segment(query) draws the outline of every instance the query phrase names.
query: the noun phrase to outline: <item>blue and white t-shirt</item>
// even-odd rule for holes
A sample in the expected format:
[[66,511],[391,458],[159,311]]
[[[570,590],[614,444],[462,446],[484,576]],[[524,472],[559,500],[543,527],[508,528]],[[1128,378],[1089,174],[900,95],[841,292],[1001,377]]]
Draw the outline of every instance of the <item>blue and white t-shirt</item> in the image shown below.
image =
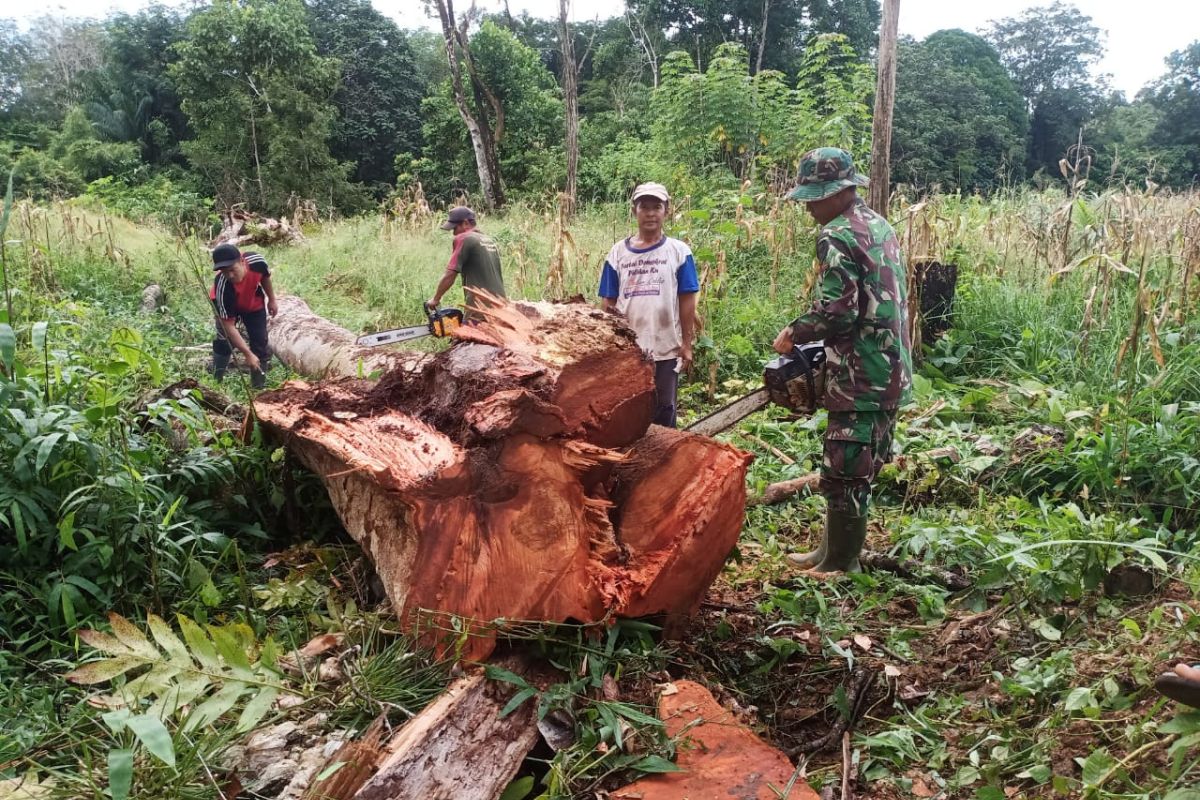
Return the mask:
[[678,295],[698,292],[700,288],[694,259],[689,247],[678,239],[665,237],[656,244],[639,250],[631,246],[631,237],[617,243],[611,249],[603,266],[599,290],[600,297],[617,300],[616,311],[623,315],[636,333],[638,343],[655,361],[679,357],[682,343],[682,332],[679,315]]

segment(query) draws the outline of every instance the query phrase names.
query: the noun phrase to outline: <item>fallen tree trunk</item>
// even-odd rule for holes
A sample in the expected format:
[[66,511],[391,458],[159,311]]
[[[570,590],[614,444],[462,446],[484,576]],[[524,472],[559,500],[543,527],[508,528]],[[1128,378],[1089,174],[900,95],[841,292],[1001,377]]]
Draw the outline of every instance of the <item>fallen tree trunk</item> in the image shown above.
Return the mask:
[[[254,399],[259,421],[286,443],[298,460],[322,477],[346,529],[371,556],[385,588],[402,619],[456,636],[446,614],[466,618],[471,637],[460,655],[476,659],[490,652],[495,634],[490,622],[497,619],[596,622],[610,615],[692,614],[735,543],[742,524],[748,454],[716,441],[672,429],[648,428],[653,402],[653,372],[628,328],[615,318],[584,306],[517,303],[490,310],[484,324],[463,330],[463,342],[412,371],[406,362],[376,383],[350,380],[316,385],[293,383]],[[296,334],[310,335],[312,324]]]
[[283,294],[278,299],[278,315],[269,320],[269,340],[273,354],[297,373],[313,378],[367,376],[377,372],[386,372],[399,369],[409,371],[418,369],[430,356],[423,353],[362,347],[355,344],[355,335],[315,314],[301,298]]

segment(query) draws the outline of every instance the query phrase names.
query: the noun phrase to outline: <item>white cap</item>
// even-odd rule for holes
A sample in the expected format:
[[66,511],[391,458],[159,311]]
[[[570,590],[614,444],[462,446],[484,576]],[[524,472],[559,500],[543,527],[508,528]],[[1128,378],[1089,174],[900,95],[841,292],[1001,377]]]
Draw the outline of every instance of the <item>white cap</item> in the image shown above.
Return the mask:
[[631,202],[636,203],[639,198],[646,197],[654,197],[666,203],[670,202],[670,196],[665,186],[659,183],[651,182],[647,182],[637,186],[633,192]]

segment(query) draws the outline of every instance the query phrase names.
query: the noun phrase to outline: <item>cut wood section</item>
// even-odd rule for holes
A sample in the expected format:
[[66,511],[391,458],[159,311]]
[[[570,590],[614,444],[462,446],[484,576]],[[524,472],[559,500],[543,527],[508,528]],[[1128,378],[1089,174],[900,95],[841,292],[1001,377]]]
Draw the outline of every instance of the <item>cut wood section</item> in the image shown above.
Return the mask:
[[681,771],[646,777],[612,793],[613,800],[698,800],[702,798],[726,798],[730,800],[777,800],[784,797],[794,800],[818,800],[818,795],[802,780],[794,776],[796,771],[784,753],[766,743],[721,706],[703,686],[690,681],[679,681],[667,685],[659,699],[659,714],[670,737],[683,736],[678,752],[677,765]]
[[467,618],[474,633],[459,656],[482,658],[493,648],[493,619],[597,622],[611,615],[692,614],[736,542],[743,519],[746,468],[751,456],[728,445],[681,431],[648,426],[653,397],[651,370],[628,329],[617,319],[584,306],[517,303],[487,311],[487,322],[463,332],[468,341],[436,356],[417,373],[401,368],[375,383],[351,380],[321,384],[293,383],[255,398],[257,417],[305,465],[323,479],[345,527],[371,557],[392,602],[403,619],[436,634],[448,614]]
[[[527,701],[506,716],[499,715],[518,687],[491,681],[480,671],[460,678],[404,727],[388,744],[375,773],[354,796],[355,800],[494,800],[500,796],[537,740],[536,700]],[[532,669],[511,659],[501,662],[505,668],[527,677]]]
[[367,376],[377,372],[387,372],[400,369],[416,370],[429,358],[427,354],[409,351],[400,351],[361,347],[355,344],[355,335],[315,314],[301,298],[282,294],[278,299],[278,315],[269,320],[269,341],[273,354],[294,371],[311,378]]
[[780,503],[804,491],[814,491],[819,487],[820,475],[816,471],[796,478],[778,482],[768,485],[764,490],[762,494],[751,499],[749,505],[771,505]]

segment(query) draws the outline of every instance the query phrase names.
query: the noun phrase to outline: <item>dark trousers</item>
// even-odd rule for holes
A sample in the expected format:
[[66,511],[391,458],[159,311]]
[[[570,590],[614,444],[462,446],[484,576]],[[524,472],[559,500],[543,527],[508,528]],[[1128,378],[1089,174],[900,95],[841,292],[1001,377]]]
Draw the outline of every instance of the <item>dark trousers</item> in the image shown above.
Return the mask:
[[672,428],[676,428],[676,413],[678,382],[679,374],[676,370],[678,359],[673,358],[655,361],[655,377],[656,405],[653,423]]
[[[257,311],[239,315],[237,319],[242,325],[247,343],[252,351],[259,359],[264,373],[267,369],[271,353],[268,342],[267,325],[267,313],[264,308]],[[213,374],[219,378],[223,377],[233,354],[233,347],[226,337],[221,325],[217,322],[216,331],[217,335],[213,340]]]

